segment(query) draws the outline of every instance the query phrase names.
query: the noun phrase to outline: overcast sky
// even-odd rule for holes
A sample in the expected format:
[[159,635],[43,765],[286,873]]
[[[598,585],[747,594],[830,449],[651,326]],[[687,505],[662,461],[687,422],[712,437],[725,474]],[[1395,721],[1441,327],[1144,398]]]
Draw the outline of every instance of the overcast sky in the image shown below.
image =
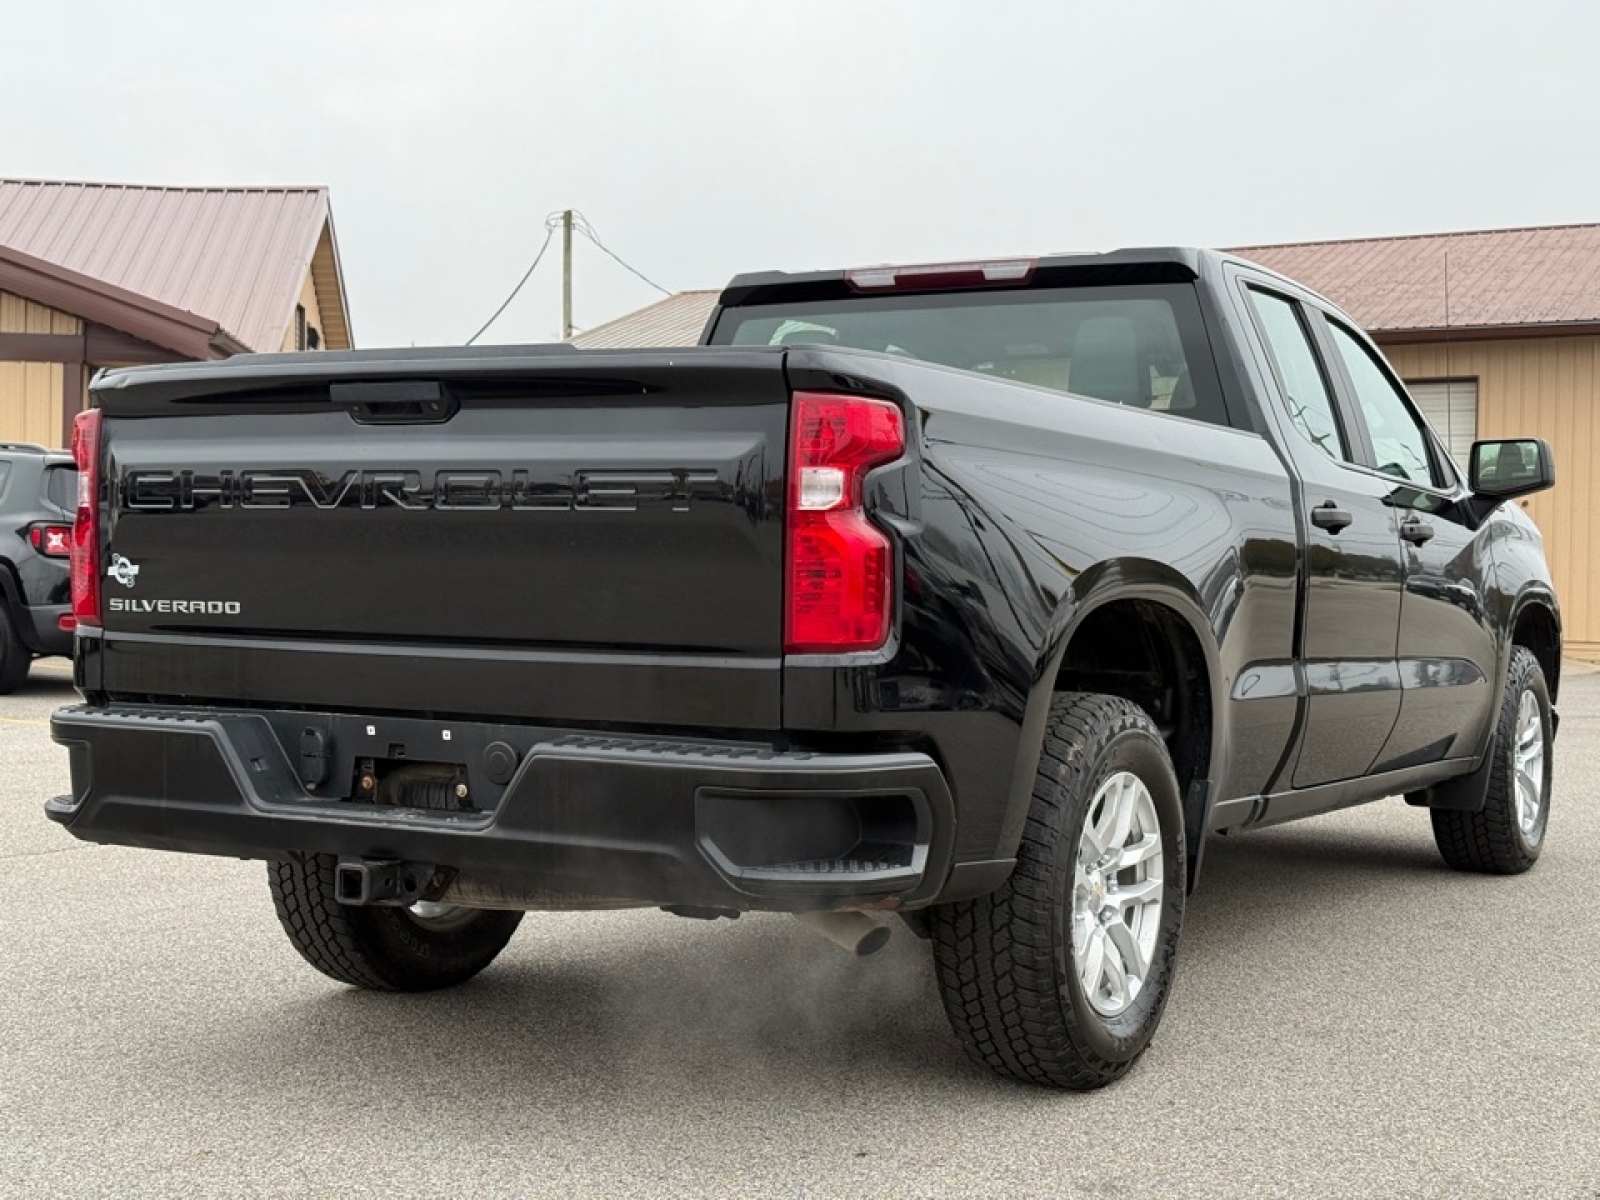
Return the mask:
[[[736,272],[1169,243],[1227,245],[1600,220],[1600,4],[1595,0],[1345,0],[1102,0],[694,0],[453,0],[273,0],[272,4],[0,0],[7,98],[0,106],[0,176],[169,184],[328,184],[358,345],[460,343],[490,316],[534,258],[552,210],[579,209],[611,249],[666,288],[718,287]],[[575,322],[593,327],[659,295],[580,239],[576,253]],[[559,255],[556,245],[484,342],[540,341],[560,336]]]

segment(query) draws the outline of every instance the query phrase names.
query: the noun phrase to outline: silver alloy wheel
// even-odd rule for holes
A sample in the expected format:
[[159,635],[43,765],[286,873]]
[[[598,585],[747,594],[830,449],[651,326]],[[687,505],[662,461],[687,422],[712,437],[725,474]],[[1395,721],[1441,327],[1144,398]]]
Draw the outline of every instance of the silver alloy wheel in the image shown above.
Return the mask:
[[1544,772],[1545,760],[1545,741],[1541,709],[1537,698],[1532,690],[1525,690],[1521,696],[1517,713],[1514,758],[1515,812],[1524,839],[1531,845],[1537,844],[1540,834],[1540,826],[1546,801]]
[[1164,854],[1154,801],[1148,787],[1136,775],[1125,771],[1112,774],[1102,783],[1088,806],[1075,864],[1072,903],[1072,948],[1079,981],[1093,1009],[1102,1016],[1115,1017],[1131,1006],[1149,975],[1160,926],[1164,880]]

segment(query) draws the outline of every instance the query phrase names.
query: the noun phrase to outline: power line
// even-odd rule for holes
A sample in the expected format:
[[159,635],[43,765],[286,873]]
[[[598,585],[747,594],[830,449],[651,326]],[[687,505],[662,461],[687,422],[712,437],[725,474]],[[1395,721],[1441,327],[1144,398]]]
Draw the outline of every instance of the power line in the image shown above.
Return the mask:
[[[556,229],[563,224],[564,212],[559,211],[548,214],[545,220],[545,238],[532,262],[505,300],[476,333],[466,341],[465,345],[471,346],[494,324],[516,297],[531,277],[547,251]],[[672,296],[672,292],[646,276],[607,247],[599,238],[592,224],[580,212],[571,212],[573,229],[580,233],[610,258],[646,284],[665,295]]]
[[656,283],[608,248],[599,238],[591,223],[580,213],[574,212],[574,228],[625,269],[645,283],[668,297],[673,294],[670,290]]
[[546,252],[553,236],[555,226],[553,218],[557,215],[553,214],[545,221],[545,239],[529,267],[503,303],[495,311],[482,327],[467,340],[465,345],[470,346],[497,320],[515,298],[531,276]]

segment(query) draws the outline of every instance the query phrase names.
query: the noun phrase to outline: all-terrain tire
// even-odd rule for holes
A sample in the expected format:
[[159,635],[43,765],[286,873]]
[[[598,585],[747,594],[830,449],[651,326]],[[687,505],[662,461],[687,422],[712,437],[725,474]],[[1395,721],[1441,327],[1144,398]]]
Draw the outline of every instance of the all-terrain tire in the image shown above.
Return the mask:
[[[975,1061],[1020,1080],[1076,1090],[1098,1089],[1125,1074],[1149,1044],[1160,1020],[1173,978],[1185,896],[1185,842],[1179,789],[1165,745],[1147,714],[1129,701],[1104,695],[1064,693],[1054,699],[1016,868],[1005,885],[987,896],[930,910],[938,986],[953,1029]],[[1098,992],[1095,1004],[1080,977],[1077,955],[1112,925],[1094,923],[1095,906],[1108,896],[1113,907],[1125,887],[1160,897],[1145,974],[1124,1009],[1108,1014]],[[1146,791],[1145,815],[1123,840],[1123,856],[1106,851],[1118,863],[1156,842],[1161,852],[1152,865],[1160,880],[1139,882],[1140,868],[1093,876],[1092,892],[1085,896],[1086,821],[1099,830],[1115,789],[1129,787],[1128,774]],[[1143,828],[1153,811],[1155,830]]]
[[[1437,809],[1430,812],[1436,844],[1445,862],[1455,869],[1489,874],[1516,874],[1528,870],[1539,857],[1547,830],[1553,768],[1551,707],[1547,685],[1537,658],[1524,647],[1513,647],[1505,689],[1493,737],[1491,774],[1485,805],[1479,813]],[[1536,765],[1527,760],[1529,734],[1536,728],[1538,757]],[[1519,774],[1525,789],[1519,803]]]
[[13,616],[4,600],[0,598],[0,695],[9,694],[17,690],[27,678],[33,658],[32,652],[22,641]]
[[278,918],[292,945],[312,966],[335,980],[368,990],[418,992],[449,987],[469,979],[490,964],[510,940],[524,915],[520,912],[456,909],[441,918],[425,918],[404,907],[344,905],[335,899],[335,855],[308,855],[267,864],[269,886]]

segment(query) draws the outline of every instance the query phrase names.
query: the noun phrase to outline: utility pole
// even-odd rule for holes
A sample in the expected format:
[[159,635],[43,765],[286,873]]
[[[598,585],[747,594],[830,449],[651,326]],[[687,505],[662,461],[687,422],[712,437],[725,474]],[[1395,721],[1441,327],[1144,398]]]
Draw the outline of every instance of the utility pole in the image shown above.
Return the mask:
[[562,213],[563,249],[563,340],[570,340],[574,331],[572,316],[572,254],[573,210],[569,209]]

